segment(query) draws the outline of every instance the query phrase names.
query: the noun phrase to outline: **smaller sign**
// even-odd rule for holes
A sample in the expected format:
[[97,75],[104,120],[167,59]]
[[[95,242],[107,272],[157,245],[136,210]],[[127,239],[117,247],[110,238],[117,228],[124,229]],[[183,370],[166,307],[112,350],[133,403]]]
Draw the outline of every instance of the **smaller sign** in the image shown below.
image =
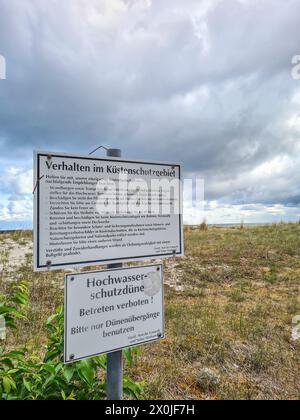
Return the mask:
[[164,314],[163,265],[153,265],[69,274],[65,276],[65,334],[64,359],[66,364],[102,354],[114,352],[122,349],[152,342],[164,338]]

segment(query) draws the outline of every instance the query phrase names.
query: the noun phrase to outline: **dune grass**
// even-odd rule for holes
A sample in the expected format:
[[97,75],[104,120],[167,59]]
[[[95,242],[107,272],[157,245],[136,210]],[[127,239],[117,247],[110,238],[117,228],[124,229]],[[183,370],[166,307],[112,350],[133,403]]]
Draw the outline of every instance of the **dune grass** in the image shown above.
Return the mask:
[[[247,228],[231,228],[185,229],[186,257],[179,259],[165,261],[166,339],[158,343],[144,346],[133,367],[128,369],[128,374],[137,381],[145,381],[145,399],[300,399],[300,342],[292,341],[292,319],[300,313],[300,224],[280,224],[275,225]],[[31,232],[0,235],[0,260],[2,267],[0,274],[0,293],[9,294],[14,283],[21,280],[28,280],[30,284],[31,309],[29,319],[17,334],[7,337],[12,349],[27,343],[38,358],[42,352],[45,341],[44,320],[54,312],[55,307],[63,303],[63,272],[32,273],[32,256],[30,251],[21,265],[13,271],[9,270],[10,258],[7,240],[14,241],[22,248],[31,241]]]

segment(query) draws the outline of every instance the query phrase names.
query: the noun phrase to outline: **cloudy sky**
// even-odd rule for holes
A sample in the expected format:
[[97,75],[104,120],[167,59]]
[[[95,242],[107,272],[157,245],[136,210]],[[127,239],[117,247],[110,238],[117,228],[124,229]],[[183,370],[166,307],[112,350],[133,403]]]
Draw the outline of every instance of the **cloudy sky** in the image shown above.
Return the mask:
[[[103,0],[0,0],[0,54],[6,58],[7,80],[0,80],[0,228],[29,225],[32,215],[32,150],[39,149],[86,154],[100,144],[122,148],[125,157],[182,162],[186,178],[205,178],[205,216],[210,223],[254,222],[298,220],[300,216],[300,82],[292,77],[292,58],[300,53],[300,0]],[[204,213],[187,205],[185,211],[185,222],[197,223],[203,219]]]

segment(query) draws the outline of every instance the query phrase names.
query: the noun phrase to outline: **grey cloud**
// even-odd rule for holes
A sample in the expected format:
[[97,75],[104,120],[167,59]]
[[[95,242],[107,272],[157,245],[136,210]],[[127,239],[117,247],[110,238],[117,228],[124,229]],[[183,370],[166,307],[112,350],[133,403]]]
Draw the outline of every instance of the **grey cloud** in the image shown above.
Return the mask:
[[100,143],[123,148],[125,156],[137,158],[182,161],[186,173],[204,177],[207,181],[207,197],[235,203],[274,202],[299,204],[299,179],[296,165],[287,173],[280,175],[277,189],[269,176],[249,177],[254,168],[278,156],[288,156],[293,160],[298,150],[298,130],[286,127],[288,118],[299,111],[292,99],[300,84],[291,79],[291,57],[299,52],[300,24],[300,4],[298,0],[281,1],[277,0],[253,1],[224,0],[209,2],[195,0],[109,1],[63,1],[29,0],[21,3],[15,0],[0,0],[0,54],[5,55],[8,65],[8,79],[0,85],[0,150],[2,163],[9,160],[14,149],[14,159],[29,161],[33,147],[87,153]]

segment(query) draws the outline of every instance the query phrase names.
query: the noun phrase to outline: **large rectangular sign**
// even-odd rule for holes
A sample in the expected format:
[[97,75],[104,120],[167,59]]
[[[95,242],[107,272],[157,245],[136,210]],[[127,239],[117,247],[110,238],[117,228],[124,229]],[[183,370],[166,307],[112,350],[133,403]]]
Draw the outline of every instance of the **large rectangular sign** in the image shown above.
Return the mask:
[[58,154],[47,152],[34,152],[35,190],[34,225],[34,269],[39,271],[79,266],[87,266],[183,255],[182,195],[181,180],[181,166],[176,164],[135,161],[111,158],[98,158],[74,155]]
[[110,353],[121,349],[148,343],[162,339],[164,335],[163,275],[163,265],[149,265],[151,266],[134,267],[66,275],[65,280],[65,345],[64,354],[65,364],[106,353]]

